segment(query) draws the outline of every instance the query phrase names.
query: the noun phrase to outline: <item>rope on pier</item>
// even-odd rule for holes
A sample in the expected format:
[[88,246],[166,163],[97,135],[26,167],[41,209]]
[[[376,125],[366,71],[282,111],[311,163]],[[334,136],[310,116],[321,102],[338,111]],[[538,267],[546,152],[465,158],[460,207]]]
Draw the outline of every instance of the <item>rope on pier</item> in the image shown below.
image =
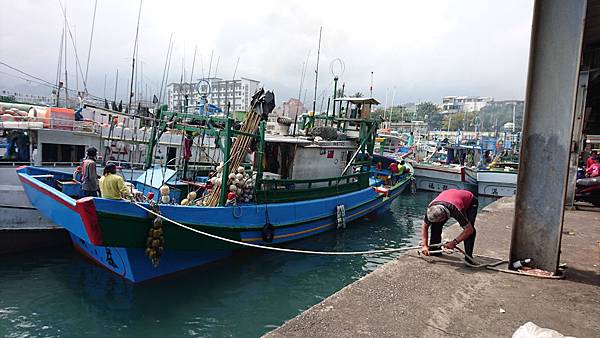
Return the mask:
[[[244,242],[222,237],[199,230],[185,225],[162,215],[135,202],[130,202],[147,212],[185,229],[208,237],[230,243],[253,248],[275,251],[294,253],[320,255],[357,255],[374,254],[398,252],[420,249],[420,245],[416,246],[397,248],[391,248],[363,251],[316,251],[295,249],[267,246],[266,246]],[[429,247],[439,247],[441,244],[431,245]]]
[[[495,262],[485,263],[478,263],[473,257],[469,255],[463,250],[456,246],[453,250],[446,249],[444,248],[440,250],[430,251],[430,253],[452,253],[456,250],[463,254],[465,258],[469,258],[473,264],[465,260],[464,264],[471,268],[480,269],[487,269],[499,272],[532,277],[544,279],[563,279],[565,278],[564,274],[558,275],[541,275],[527,272],[527,270],[516,270],[504,269],[497,266],[504,264],[508,264],[508,260],[503,260],[493,257],[486,256],[480,255],[475,255],[473,256],[496,260]],[[420,257],[420,250],[418,254]]]

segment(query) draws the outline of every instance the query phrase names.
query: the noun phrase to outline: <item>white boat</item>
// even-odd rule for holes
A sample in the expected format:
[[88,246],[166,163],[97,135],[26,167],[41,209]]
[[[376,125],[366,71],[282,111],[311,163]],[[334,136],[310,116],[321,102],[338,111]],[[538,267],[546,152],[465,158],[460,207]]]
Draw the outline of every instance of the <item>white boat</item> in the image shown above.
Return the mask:
[[466,181],[469,183],[477,186],[478,195],[483,196],[496,196],[500,197],[511,196],[516,196],[517,178],[518,170],[509,167],[489,169],[479,169],[475,167],[468,167],[464,169],[465,171]]
[[420,162],[413,162],[414,174],[417,189],[421,190],[439,192],[449,189],[460,189],[474,191],[476,190],[476,182],[474,186],[466,180],[465,168],[463,166],[455,165],[445,165],[434,163]]

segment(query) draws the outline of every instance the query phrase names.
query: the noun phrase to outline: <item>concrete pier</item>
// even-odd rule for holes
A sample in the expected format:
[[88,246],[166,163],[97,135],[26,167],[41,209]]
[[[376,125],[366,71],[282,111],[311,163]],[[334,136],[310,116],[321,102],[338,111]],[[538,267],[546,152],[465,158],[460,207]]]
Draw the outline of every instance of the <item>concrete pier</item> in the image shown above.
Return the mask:
[[16,173],[15,168],[9,167],[0,168],[0,255],[17,253],[50,247],[65,246],[69,245],[70,240],[67,231],[48,220],[34,208],[30,204]]
[[[600,337],[600,223],[600,211],[565,211],[562,244],[561,262],[567,265],[564,280],[551,280],[465,267],[460,254],[446,255],[440,259],[433,257],[423,258],[412,252],[384,265],[372,273],[348,286],[266,335],[268,337],[503,337],[510,337],[519,326],[530,321],[542,327],[552,328],[566,335],[580,337]],[[508,258],[515,198],[503,198],[482,210],[476,220],[477,237],[475,253],[504,259]],[[459,225],[453,225],[444,231],[444,238],[453,239],[460,231]]]

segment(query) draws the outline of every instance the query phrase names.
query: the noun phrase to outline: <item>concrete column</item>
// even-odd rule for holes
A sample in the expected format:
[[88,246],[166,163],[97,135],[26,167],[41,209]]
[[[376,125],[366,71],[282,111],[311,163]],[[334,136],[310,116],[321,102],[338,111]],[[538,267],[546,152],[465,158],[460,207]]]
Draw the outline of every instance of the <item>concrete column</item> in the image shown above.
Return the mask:
[[510,252],[510,261],[532,257],[534,267],[554,272],[558,270],[561,237],[571,138],[586,8],[586,0],[536,0],[534,7],[529,65],[517,194]]
[[573,208],[576,188],[576,180],[579,155],[583,148],[582,132],[584,119],[587,93],[587,89],[589,77],[589,71],[581,71],[579,75],[579,81],[577,89],[576,104],[574,112],[574,117],[572,131],[572,137],[570,153],[569,170],[566,195],[565,205]]

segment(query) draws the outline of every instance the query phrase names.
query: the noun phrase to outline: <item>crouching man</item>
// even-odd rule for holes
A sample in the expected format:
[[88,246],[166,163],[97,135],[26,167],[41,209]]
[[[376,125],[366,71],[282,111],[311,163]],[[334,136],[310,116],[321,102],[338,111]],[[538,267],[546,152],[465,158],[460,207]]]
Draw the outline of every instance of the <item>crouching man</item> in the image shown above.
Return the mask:
[[[428,206],[422,227],[422,247],[421,252],[425,255],[430,255],[429,245],[441,243],[442,237],[442,228],[449,218],[454,218],[464,230],[454,239],[444,245],[449,249],[455,248],[459,243],[464,242],[464,247],[466,254],[472,257],[476,233],[474,226],[477,213],[478,201],[471,192],[465,190],[449,189],[440,193]],[[467,262],[473,264],[472,259],[466,258]],[[429,237],[429,228],[431,228],[431,233]]]

